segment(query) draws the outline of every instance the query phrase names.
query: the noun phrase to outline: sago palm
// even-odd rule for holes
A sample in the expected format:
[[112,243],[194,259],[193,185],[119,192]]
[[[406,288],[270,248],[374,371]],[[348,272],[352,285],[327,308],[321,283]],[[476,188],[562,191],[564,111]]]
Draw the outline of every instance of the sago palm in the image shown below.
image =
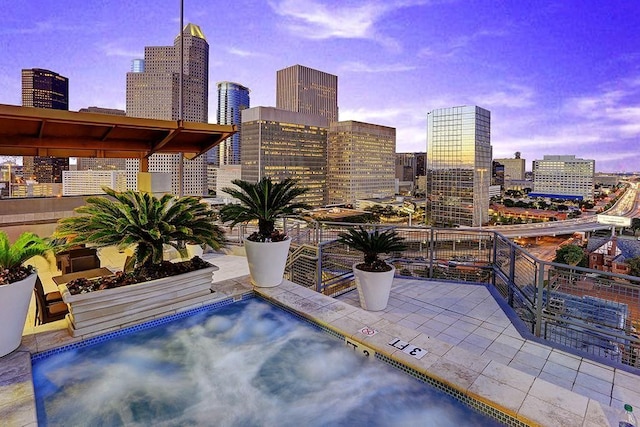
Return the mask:
[[241,223],[258,220],[258,236],[254,236],[251,240],[265,241],[273,239],[275,235],[275,220],[282,217],[292,215],[301,209],[306,209],[310,206],[300,201],[294,200],[299,196],[305,194],[309,189],[296,186],[297,182],[291,178],[275,183],[268,177],[264,177],[259,181],[255,183],[237,179],[231,182],[239,188],[224,188],[222,191],[239,200],[240,204],[231,204],[223,206],[220,211],[220,216],[223,222],[230,222],[231,227]]
[[385,262],[379,259],[379,255],[383,253],[398,252],[406,250],[406,246],[403,242],[404,238],[397,235],[396,230],[386,230],[382,232],[377,230],[370,232],[360,225],[358,228],[349,228],[346,232],[338,233],[338,242],[345,244],[351,248],[360,251],[364,254],[364,264],[358,265],[358,268],[367,271],[387,271],[391,269]]
[[115,246],[122,248],[135,244],[135,266],[149,267],[162,261],[163,245],[172,245],[183,255],[187,252],[183,247],[184,242],[195,244],[207,244],[216,250],[224,244],[224,232],[214,222],[215,213],[195,197],[176,197],[168,194],[158,198],[151,194],[131,191],[117,192],[112,189],[104,187],[105,193],[113,198],[101,197],[88,197],[86,205],[74,210],[80,215],[60,220],[56,233],[61,237],[73,237],[72,243],[88,243],[96,247]]
[[29,232],[22,233],[13,244],[10,243],[8,236],[4,231],[0,231],[0,285],[10,283],[24,279],[33,272],[33,268],[29,266],[23,268],[23,263],[34,256],[43,256],[51,247],[43,239],[33,233]]

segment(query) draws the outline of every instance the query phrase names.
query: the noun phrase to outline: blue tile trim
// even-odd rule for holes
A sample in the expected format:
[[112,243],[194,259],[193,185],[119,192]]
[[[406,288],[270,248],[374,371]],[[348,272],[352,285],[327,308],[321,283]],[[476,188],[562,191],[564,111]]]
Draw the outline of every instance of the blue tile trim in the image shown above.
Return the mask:
[[32,354],[31,358],[32,362],[38,360],[46,358],[54,354],[58,354],[68,350],[84,348],[99,343],[104,342],[139,331],[144,330],[168,323],[175,320],[184,318],[194,314],[203,312],[226,306],[236,302],[254,298],[253,290],[242,294],[241,300],[231,297],[213,303],[198,307],[157,319],[111,332],[57,348],[38,353]]

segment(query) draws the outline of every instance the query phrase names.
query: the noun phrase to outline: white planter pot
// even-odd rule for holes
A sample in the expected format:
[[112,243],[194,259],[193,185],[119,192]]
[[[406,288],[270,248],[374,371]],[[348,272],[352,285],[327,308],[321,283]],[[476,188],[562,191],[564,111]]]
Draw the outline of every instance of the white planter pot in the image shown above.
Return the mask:
[[357,263],[352,265],[361,306],[364,310],[374,311],[380,311],[385,309],[387,305],[395,273],[395,267],[391,266],[392,270],[385,272],[369,272],[360,270],[356,268]]
[[65,284],[58,286],[64,301],[69,305],[69,331],[72,336],[91,336],[172,314],[209,302],[212,298],[212,275],[219,267],[213,266],[178,275],[120,287],[73,295],[68,290]]
[[37,275],[34,273],[23,280],[6,285],[0,285],[0,303],[2,306],[0,309],[0,323],[2,330],[0,334],[0,357],[10,353],[20,346],[29,306],[33,292]]
[[282,282],[290,245],[290,239],[288,236],[284,241],[278,242],[255,242],[244,239],[246,253],[252,284],[258,287],[272,287],[277,286]]
[[204,251],[202,246],[200,245],[194,245],[188,244],[186,245],[187,255],[188,259],[192,259],[195,256],[202,258]]

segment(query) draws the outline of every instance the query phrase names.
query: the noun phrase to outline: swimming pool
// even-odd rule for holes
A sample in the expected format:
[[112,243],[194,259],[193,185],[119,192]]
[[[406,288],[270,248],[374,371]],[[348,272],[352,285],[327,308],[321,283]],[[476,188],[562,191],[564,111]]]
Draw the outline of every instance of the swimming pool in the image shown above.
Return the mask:
[[204,311],[152,328],[141,330],[94,344],[33,357],[33,375],[39,425],[63,425],[141,425],[289,426],[430,425],[498,426],[497,421],[475,412],[452,397],[377,360],[361,357],[331,335],[260,299],[254,298],[216,309]]

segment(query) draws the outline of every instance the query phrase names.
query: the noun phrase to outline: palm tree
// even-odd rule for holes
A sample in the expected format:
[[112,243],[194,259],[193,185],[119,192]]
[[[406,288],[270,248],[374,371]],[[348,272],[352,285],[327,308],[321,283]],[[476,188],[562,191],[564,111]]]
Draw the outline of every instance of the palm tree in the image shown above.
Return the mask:
[[119,192],[103,186],[103,191],[114,199],[103,197],[88,197],[86,205],[74,210],[80,215],[60,220],[56,233],[61,237],[73,237],[72,244],[89,243],[97,247],[116,246],[123,248],[133,244],[137,244],[134,255],[135,266],[151,267],[162,262],[163,245],[170,245],[177,249],[181,255],[185,255],[184,243],[205,244],[217,249],[224,245],[224,231],[213,223],[216,214],[194,196],[179,197],[164,195],[159,199],[151,194],[131,191]]
[[231,204],[223,206],[220,210],[220,215],[223,222],[230,222],[231,228],[237,224],[257,220],[259,231],[247,238],[252,241],[281,241],[287,236],[275,230],[275,219],[283,217],[293,215],[300,209],[307,209],[311,207],[305,203],[293,200],[307,192],[307,188],[296,186],[297,182],[289,177],[280,182],[275,183],[268,177],[264,177],[259,181],[255,183],[237,179],[231,182],[239,188],[223,188],[222,191],[239,200],[241,204]]
[[396,230],[387,230],[380,233],[377,229],[370,234],[364,227],[360,226],[357,228],[349,228],[346,232],[338,233],[338,241],[348,246],[353,249],[363,252],[364,256],[364,263],[357,266],[360,269],[366,271],[388,271],[392,268],[383,261],[379,259],[379,255],[383,253],[398,252],[406,250],[406,246],[403,242],[404,238],[397,235]]

